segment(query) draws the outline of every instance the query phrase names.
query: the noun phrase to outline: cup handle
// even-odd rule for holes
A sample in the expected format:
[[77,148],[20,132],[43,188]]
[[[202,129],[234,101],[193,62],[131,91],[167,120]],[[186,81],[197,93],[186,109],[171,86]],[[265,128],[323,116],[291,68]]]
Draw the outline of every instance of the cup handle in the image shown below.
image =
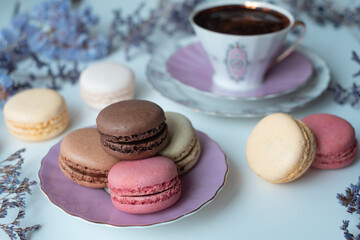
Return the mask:
[[292,29],[296,28],[297,26],[301,26],[302,28],[302,33],[299,35],[298,39],[285,50],[271,63],[271,67],[275,65],[281,61],[293,52],[296,48],[303,38],[305,34],[306,30],[306,25],[301,21],[295,21],[292,27]]

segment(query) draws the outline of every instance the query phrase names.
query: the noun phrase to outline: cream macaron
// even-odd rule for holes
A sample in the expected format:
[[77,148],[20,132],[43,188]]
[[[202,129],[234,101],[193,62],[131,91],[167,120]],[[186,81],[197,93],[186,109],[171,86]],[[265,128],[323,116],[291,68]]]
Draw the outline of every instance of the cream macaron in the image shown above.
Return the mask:
[[181,114],[173,112],[165,112],[166,122],[168,125],[169,137],[170,139],[168,144],[159,154],[163,156],[167,157],[173,160],[177,166],[179,176],[189,171],[197,162],[199,158],[201,151],[201,146],[191,122],[188,118]]
[[4,107],[4,116],[7,127],[11,134],[20,139],[28,141],[40,141],[49,139],[55,137],[65,130],[68,124],[68,113],[66,104],[62,96],[54,90],[42,88],[35,88],[33,89],[25,90],[16,94],[8,100]]
[[135,78],[133,72],[127,67],[121,64],[113,62],[98,62],[90,65],[81,72],[80,79],[80,90],[83,101],[92,108],[100,110],[113,103],[134,98]]
[[260,177],[272,183],[283,183],[292,181],[304,174],[312,163],[316,152],[316,141],[313,134],[309,128],[302,122],[285,113],[275,113],[263,118],[255,127],[250,134],[247,141],[246,151],[247,159],[251,169]]

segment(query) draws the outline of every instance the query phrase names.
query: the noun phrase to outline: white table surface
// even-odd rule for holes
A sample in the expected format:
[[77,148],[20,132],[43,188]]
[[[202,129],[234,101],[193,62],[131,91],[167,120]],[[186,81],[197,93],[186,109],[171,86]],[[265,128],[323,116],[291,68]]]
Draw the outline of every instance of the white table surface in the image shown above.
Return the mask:
[[[260,118],[236,119],[210,116],[195,112],[166,99],[150,87],[146,81],[145,68],[150,56],[146,54],[140,55],[130,62],[125,61],[123,52],[119,50],[106,58],[125,64],[132,68],[136,76],[136,98],[150,100],[157,103],[166,111],[175,111],[186,115],[197,129],[206,133],[219,144],[228,157],[229,173],[226,185],[214,201],[196,213],[170,224],[140,228],[123,228],[91,223],[68,214],[50,202],[41,190],[39,184],[33,187],[33,194],[27,197],[26,217],[22,221],[22,227],[40,223],[43,227],[31,235],[30,239],[148,239],[266,239],[287,240],[322,239],[333,240],[344,239],[343,234],[339,227],[344,219],[351,220],[351,229],[355,231],[355,226],[358,222],[358,216],[348,214],[345,208],[340,205],[336,198],[336,193],[343,193],[348,184],[357,182],[360,172],[359,153],[355,162],[347,168],[330,171],[311,169],[296,181],[285,184],[271,184],[259,178],[250,170],[245,157],[246,141],[249,134]],[[4,159],[15,151],[24,147],[28,150],[24,153],[25,160],[22,171],[22,177],[28,177],[39,182],[38,175],[41,160],[46,155],[50,148],[69,132],[76,129],[94,124],[98,112],[86,107],[79,97],[79,86],[66,85],[60,92],[66,100],[70,115],[70,123],[65,133],[52,140],[38,143],[29,143],[18,140],[11,136],[6,129],[2,112],[0,110],[0,160]],[[312,24],[310,19],[304,18],[308,26],[308,32],[302,44],[313,50],[328,63],[334,80],[341,81],[345,86],[349,86],[353,80],[352,75],[360,68],[351,59],[351,50],[359,50],[359,39],[355,38],[347,28],[335,29],[331,26],[322,27]],[[291,113],[297,118],[302,118],[310,114],[322,112],[336,114],[348,120],[355,127],[357,139],[360,139],[360,110],[348,106],[340,106],[333,101],[331,94],[326,93],[319,100]],[[125,11],[129,11],[141,1],[136,0],[128,1],[92,1],[95,11],[100,14],[104,27],[113,7],[126,6]],[[13,9],[13,1],[0,0],[0,28],[7,25]],[[22,5],[21,10],[28,9],[37,1],[21,1]],[[0,232],[0,239],[7,239],[4,234]],[[148,5],[153,5],[156,1],[149,1]],[[0,218],[0,223],[5,221]]]

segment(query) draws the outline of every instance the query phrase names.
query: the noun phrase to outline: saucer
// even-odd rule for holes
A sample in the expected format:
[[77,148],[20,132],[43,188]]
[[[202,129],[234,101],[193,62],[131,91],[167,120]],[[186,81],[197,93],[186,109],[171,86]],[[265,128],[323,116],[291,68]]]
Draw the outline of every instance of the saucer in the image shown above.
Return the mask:
[[196,131],[202,147],[202,152],[196,165],[188,172],[180,177],[182,184],[182,192],[179,200],[173,205],[168,208],[158,212],[147,214],[130,214],[122,212],[114,207],[111,201],[109,194],[103,189],[94,189],[81,186],[71,181],[64,176],[61,171],[58,164],[58,158],[60,151],[60,142],[53,146],[41,162],[41,166],[39,172],[40,185],[42,190],[47,196],[52,203],[56,205],[69,214],[81,218],[90,222],[122,227],[141,227],[172,222],[195,213],[214,199],[225,184],[228,171],[228,167],[225,154],[220,148],[218,144],[202,132]]
[[179,47],[176,51],[170,54],[166,63],[167,71],[177,83],[181,84],[190,91],[198,91],[198,93],[213,95],[214,97],[236,99],[256,100],[277,97],[294,91],[305,84],[310,78],[312,74],[312,66],[310,60],[303,55],[300,49],[293,53],[269,70],[264,79],[264,83],[256,89],[244,91],[234,91],[218,87],[213,83],[212,78],[214,71],[206,53],[201,44],[195,37],[186,39],[178,43]]
[[179,84],[179,81],[174,79],[167,70],[167,64],[169,57],[181,47],[184,45],[182,40],[181,44],[172,42],[164,43],[161,48],[154,52],[147,66],[147,80],[150,85],[163,96],[179,104],[190,108],[197,112],[201,112],[205,114],[227,117],[240,118],[261,117],[276,112],[290,112],[307,104],[316,99],[327,89],[330,82],[330,72],[328,67],[324,60],[312,51],[300,45],[297,49],[304,56],[309,60],[312,66],[313,73],[308,80],[303,86],[292,92],[281,96],[267,99],[259,99],[255,101],[238,98],[232,99],[219,97],[212,94],[203,94],[203,91],[189,91],[190,87],[187,87],[183,84]]

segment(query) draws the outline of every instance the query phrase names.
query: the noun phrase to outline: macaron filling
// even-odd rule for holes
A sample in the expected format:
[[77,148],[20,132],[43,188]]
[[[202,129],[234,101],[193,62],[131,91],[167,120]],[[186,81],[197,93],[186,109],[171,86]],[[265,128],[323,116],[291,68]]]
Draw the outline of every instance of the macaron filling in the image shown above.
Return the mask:
[[63,128],[67,125],[68,119],[68,113],[66,108],[64,108],[64,109],[61,113],[61,114],[45,122],[32,123],[18,122],[7,119],[6,120],[7,125],[9,129],[9,130],[17,135],[26,137],[31,136],[38,136],[47,135],[59,129]]
[[183,174],[192,168],[197,162],[200,156],[201,150],[201,146],[199,141],[196,136],[195,139],[195,144],[187,155],[182,158],[182,159],[175,162],[177,166],[178,173],[181,175]]
[[165,191],[166,190],[172,188],[176,185],[179,180],[178,176],[175,177],[169,181],[165,182],[161,184],[156,184],[152,186],[148,186],[135,189],[122,189],[116,188],[109,184],[109,188],[111,192],[117,195],[124,196],[141,196],[154,194]]
[[302,175],[311,165],[313,161],[315,155],[316,149],[315,139],[310,129],[302,122],[296,119],[294,119],[296,123],[297,123],[303,134],[305,141],[304,140],[303,152],[303,156],[301,159],[297,169],[292,172],[285,178],[280,181],[276,182],[279,183],[283,183],[291,181]]
[[180,180],[178,176],[176,177],[169,181],[170,182],[165,182],[161,184],[157,184],[153,186],[149,186],[134,190],[124,189],[116,189],[109,185],[112,200],[116,202],[121,204],[134,205],[140,205],[153,204],[159,202],[165,201],[169,199],[177,194],[181,191],[181,184]]
[[348,161],[353,159],[355,156],[357,152],[358,144],[357,140],[355,139],[353,144],[343,152],[339,154],[325,154],[317,153],[315,159],[315,164],[319,164],[324,165],[332,164],[334,163],[341,164]]
[[149,138],[155,135],[157,135],[165,129],[167,129],[167,124],[164,122],[157,127],[142,133],[135,134],[128,136],[115,136],[107,134],[98,129],[99,133],[100,133],[102,138],[106,141],[112,142],[115,143],[122,143],[139,141]]
[[168,137],[168,129],[166,124],[164,121],[158,128],[150,130],[144,133],[128,136],[122,136],[116,137],[101,133],[99,130],[101,137],[101,141],[105,147],[117,152],[126,153],[142,152],[146,151],[151,150],[161,145]]
[[80,180],[92,183],[107,183],[107,177],[109,170],[101,170],[89,168],[72,162],[64,156],[61,153],[59,156],[59,160],[60,166],[73,180],[78,181]]
[[174,162],[178,162],[182,160],[187,156],[189,155],[189,154],[193,149],[194,148],[197,141],[197,138],[195,133],[194,136],[192,138],[190,143],[184,152],[180,153],[181,154],[173,158]]

